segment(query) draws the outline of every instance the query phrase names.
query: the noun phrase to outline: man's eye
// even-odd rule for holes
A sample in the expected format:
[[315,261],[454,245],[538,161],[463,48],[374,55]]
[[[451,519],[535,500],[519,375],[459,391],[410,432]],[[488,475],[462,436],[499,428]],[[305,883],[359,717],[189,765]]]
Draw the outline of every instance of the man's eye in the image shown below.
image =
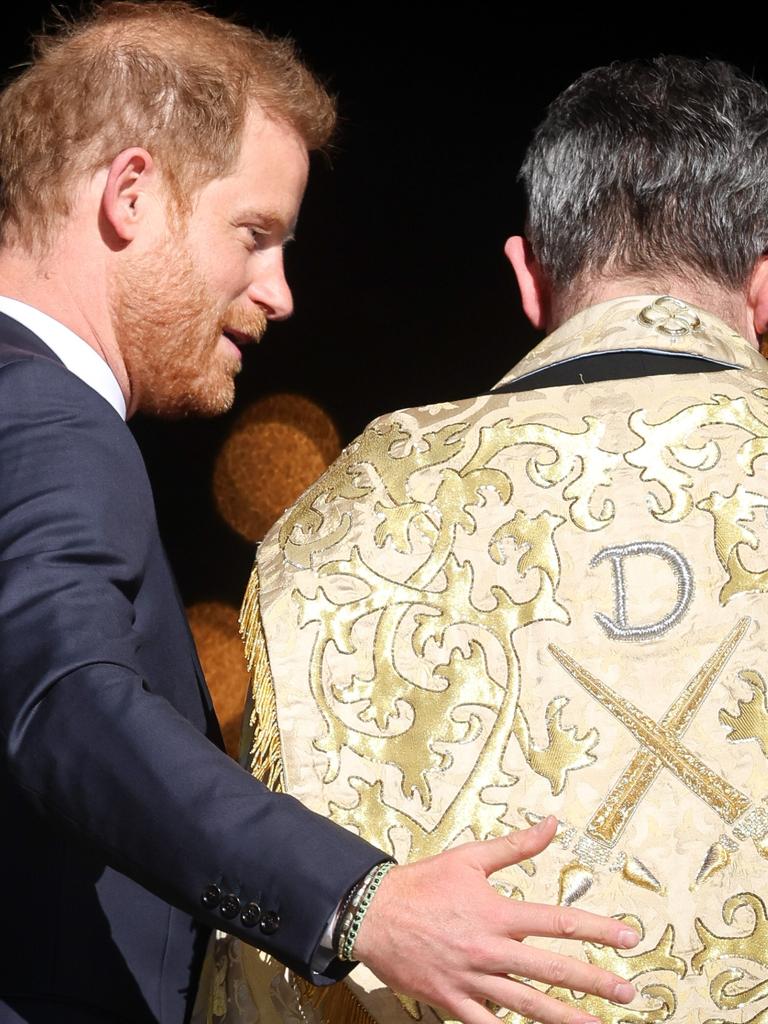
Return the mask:
[[252,225],[248,225],[247,228],[249,234],[254,248],[260,248],[264,246],[269,236],[269,232],[262,228]]

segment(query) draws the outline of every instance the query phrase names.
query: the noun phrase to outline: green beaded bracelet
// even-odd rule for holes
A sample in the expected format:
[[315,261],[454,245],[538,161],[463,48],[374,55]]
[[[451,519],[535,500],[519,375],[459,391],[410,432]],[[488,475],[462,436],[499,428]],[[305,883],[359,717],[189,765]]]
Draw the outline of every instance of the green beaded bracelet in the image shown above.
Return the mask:
[[343,912],[334,946],[337,951],[337,955],[342,958],[341,953],[345,946],[348,933],[363,895],[378,869],[380,865],[376,864],[348,894]]
[[343,937],[343,941],[340,945],[339,958],[346,961],[354,960],[354,947],[360,927],[374,895],[387,873],[396,865],[391,860],[378,865],[370,881],[361,887],[362,894],[351,922]]

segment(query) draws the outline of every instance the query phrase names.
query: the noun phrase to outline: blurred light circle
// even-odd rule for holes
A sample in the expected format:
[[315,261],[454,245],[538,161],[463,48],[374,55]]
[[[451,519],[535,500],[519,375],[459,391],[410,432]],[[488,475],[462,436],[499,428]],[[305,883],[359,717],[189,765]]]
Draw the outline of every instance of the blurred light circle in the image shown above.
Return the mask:
[[214,495],[220,514],[231,527],[250,541],[259,541],[282,514],[339,455],[341,446],[337,430],[328,414],[315,403],[303,396],[291,394],[277,394],[260,399],[249,407],[237,420],[217,459],[214,471]]
[[238,610],[220,601],[195,604],[187,610],[187,615],[224,737],[228,753],[236,758],[238,754],[242,715],[249,680],[238,625]]

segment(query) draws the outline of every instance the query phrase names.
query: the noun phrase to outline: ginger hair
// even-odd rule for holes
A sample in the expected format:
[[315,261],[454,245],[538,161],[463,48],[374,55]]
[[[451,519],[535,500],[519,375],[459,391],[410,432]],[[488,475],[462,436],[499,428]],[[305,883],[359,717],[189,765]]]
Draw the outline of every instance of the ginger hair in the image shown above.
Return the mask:
[[335,124],[334,101],[298,57],[291,40],[276,39],[216,17],[182,0],[117,1],[98,5],[86,17],[35,39],[34,60],[0,95],[0,244],[13,244],[34,252],[46,248],[71,210],[80,185],[125,149],[136,145],[148,150],[160,169],[179,214],[189,210],[194,193],[206,183],[235,169],[246,116],[254,104],[271,118],[292,128],[311,151],[327,144]]

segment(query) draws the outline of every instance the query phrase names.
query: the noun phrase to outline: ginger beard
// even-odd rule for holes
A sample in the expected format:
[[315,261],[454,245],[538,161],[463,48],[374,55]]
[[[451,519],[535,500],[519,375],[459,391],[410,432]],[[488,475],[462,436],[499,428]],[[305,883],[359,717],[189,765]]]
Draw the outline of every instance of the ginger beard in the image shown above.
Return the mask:
[[267,316],[258,305],[246,310],[234,303],[222,311],[190,255],[168,241],[154,251],[127,261],[115,275],[110,298],[115,336],[126,367],[134,410],[168,418],[176,418],[188,415],[213,416],[227,411],[234,401],[234,379],[241,367],[241,359],[232,342],[223,336],[224,331],[235,331],[239,341],[259,341],[267,327]]

